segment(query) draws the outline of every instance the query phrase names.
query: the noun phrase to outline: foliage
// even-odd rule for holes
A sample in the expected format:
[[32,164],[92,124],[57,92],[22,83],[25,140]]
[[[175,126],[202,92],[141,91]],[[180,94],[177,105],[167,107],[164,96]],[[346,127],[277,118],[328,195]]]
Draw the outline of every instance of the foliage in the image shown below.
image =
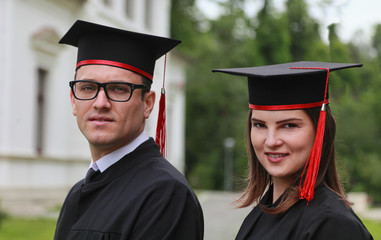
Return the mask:
[[293,56],[292,61],[299,61],[308,59],[311,60],[324,60],[326,54],[322,55],[322,51],[324,52],[325,47],[322,45],[322,41],[320,35],[319,29],[319,25],[316,20],[310,17],[308,11],[308,7],[305,0],[287,0],[286,3],[287,8],[285,14],[288,20],[288,31],[291,39],[291,43],[290,50]]
[[0,239],[25,240],[44,240],[53,239],[56,222],[56,220],[48,219],[33,219],[13,218],[9,218],[4,224],[0,231]]
[[[337,121],[336,151],[340,170],[346,189],[364,191],[370,193],[375,201],[381,202],[381,178],[378,172],[381,167],[381,106],[381,67],[381,24],[375,26],[375,33],[370,43],[342,42],[336,31],[337,25],[329,26],[328,43],[324,42],[320,34],[320,23],[309,15],[307,0],[286,0],[286,9],[281,12],[273,8],[271,0],[263,0],[263,6],[255,16],[249,16],[244,10],[245,0],[233,0],[217,1],[223,9],[222,14],[216,19],[208,19],[197,10],[194,0],[172,0],[172,36],[185,41],[180,49],[191,61],[187,74],[186,99],[186,175],[195,188],[222,189],[223,185],[224,152],[223,143],[225,138],[232,137],[237,141],[234,150],[234,178],[245,179],[247,169],[244,134],[248,107],[246,79],[210,72],[216,68],[246,67],[302,60],[342,62],[360,62],[364,64],[364,68],[334,72],[330,74],[330,100],[332,109]],[[323,6],[334,4],[332,0],[322,0]]]
[[6,219],[8,218],[8,215],[4,210],[0,209],[0,229]]
[[266,41],[258,41],[258,50],[265,60],[265,64],[270,64],[276,62],[289,62],[292,58],[290,48],[291,41],[291,37],[288,33],[288,24],[287,17],[283,15],[278,16],[271,4],[271,1],[266,0],[263,8],[258,13],[258,25],[256,28],[256,39],[266,39]]

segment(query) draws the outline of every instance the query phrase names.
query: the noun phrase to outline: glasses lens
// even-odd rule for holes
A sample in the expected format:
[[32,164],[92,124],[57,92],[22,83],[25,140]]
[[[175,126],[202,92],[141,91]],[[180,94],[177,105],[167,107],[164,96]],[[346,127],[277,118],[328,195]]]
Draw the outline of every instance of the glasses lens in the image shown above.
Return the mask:
[[131,95],[132,89],[130,85],[126,83],[111,83],[107,84],[106,90],[110,99],[118,101],[128,101]]
[[97,93],[98,89],[98,85],[97,84],[93,82],[82,81],[80,82],[76,82],[74,86],[74,93],[77,98],[86,100],[87,99],[91,99],[95,97]]

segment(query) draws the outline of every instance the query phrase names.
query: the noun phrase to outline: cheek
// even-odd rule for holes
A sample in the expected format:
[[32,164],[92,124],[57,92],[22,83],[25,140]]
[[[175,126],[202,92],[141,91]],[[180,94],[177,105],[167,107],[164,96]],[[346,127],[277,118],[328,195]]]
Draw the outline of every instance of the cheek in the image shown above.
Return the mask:
[[303,134],[303,135],[293,139],[293,144],[295,151],[299,152],[302,156],[303,159],[307,160],[308,157],[312,148],[314,140],[314,138],[313,134]]
[[263,149],[264,143],[264,138],[261,133],[257,131],[253,128],[251,131],[251,134],[250,134],[252,146],[254,149],[254,150],[256,153],[262,149]]
[[76,101],[72,106],[72,112],[75,117],[76,117],[78,124],[84,124],[84,120],[88,115],[92,108],[92,102],[90,101]]

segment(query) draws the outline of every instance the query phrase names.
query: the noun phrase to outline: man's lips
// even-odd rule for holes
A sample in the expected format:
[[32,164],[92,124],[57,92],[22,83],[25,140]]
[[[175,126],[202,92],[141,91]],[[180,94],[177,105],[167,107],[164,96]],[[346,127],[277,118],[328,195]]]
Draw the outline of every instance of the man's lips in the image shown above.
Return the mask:
[[91,116],[89,119],[89,121],[97,124],[103,124],[115,121],[111,118],[106,116],[101,116],[95,115],[97,116]]

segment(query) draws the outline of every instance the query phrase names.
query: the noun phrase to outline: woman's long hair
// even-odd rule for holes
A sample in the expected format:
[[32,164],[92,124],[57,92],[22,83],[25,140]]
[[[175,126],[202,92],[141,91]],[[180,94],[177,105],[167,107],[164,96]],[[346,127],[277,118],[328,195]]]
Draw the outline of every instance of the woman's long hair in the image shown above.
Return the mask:
[[[338,176],[336,165],[334,141],[335,140],[336,126],[335,120],[330,110],[329,106],[326,107],[326,124],[319,171],[316,181],[315,188],[321,184],[325,184],[342,198],[349,208],[350,204],[346,198]],[[271,185],[271,177],[260,163],[254,151],[251,140],[251,130],[252,126],[251,122],[252,110],[250,109],[248,114],[246,136],[249,170],[248,185],[241,198],[237,200],[239,207],[246,207],[259,202],[266,190]],[[303,168],[294,175],[293,182],[283,195],[280,204],[273,208],[267,208],[261,205],[261,206],[265,212],[275,214],[281,214],[287,212],[293,205],[299,201],[299,184],[303,169]],[[313,122],[315,130],[316,132],[320,111],[320,107],[317,108],[303,109]]]

